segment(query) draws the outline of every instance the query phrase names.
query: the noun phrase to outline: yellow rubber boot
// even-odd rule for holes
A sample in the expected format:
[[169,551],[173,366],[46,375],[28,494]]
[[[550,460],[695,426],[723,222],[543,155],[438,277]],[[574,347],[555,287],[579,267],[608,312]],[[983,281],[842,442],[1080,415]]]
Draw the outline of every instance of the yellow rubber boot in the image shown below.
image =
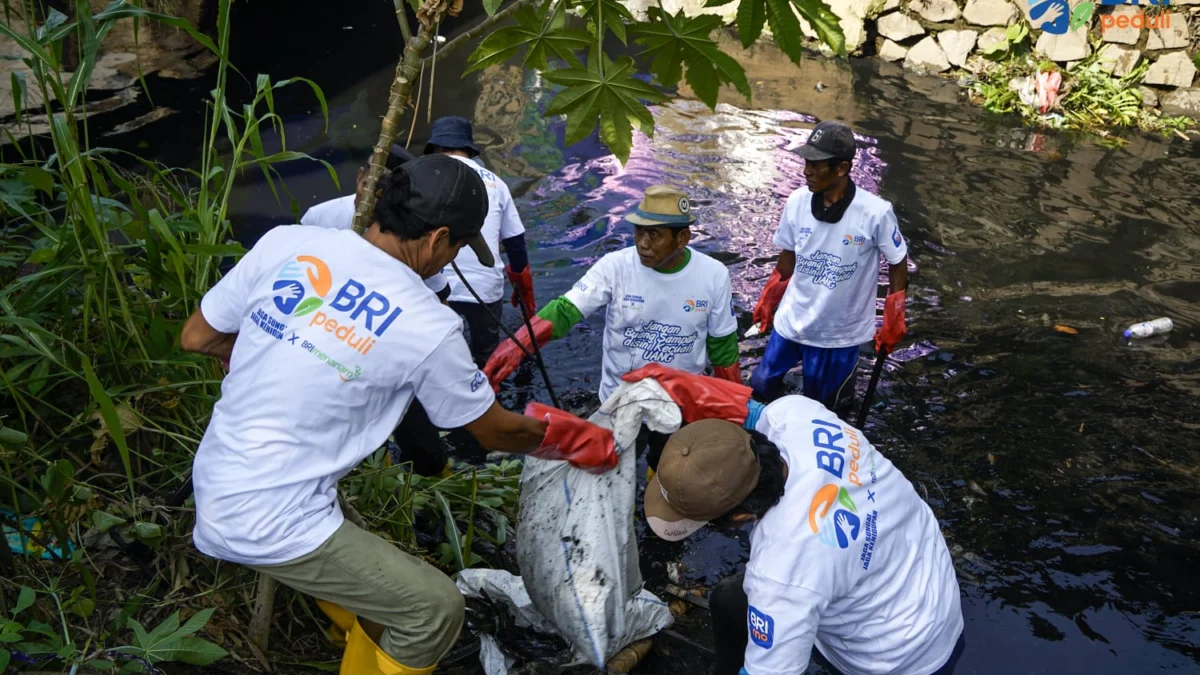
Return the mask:
[[649,481],[653,479],[655,475],[655,473],[654,469],[650,468],[647,469],[646,477],[647,481]]
[[365,632],[356,620],[349,633],[339,672],[342,675],[428,675],[434,672],[436,665],[420,669],[412,668],[400,664],[376,645]]
[[334,623],[326,629],[326,633],[332,642],[337,646],[345,646],[347,639],[347,635],[356,622],[356,618],[354,614],[334,603],[318,599],[316,602],[321,611]]

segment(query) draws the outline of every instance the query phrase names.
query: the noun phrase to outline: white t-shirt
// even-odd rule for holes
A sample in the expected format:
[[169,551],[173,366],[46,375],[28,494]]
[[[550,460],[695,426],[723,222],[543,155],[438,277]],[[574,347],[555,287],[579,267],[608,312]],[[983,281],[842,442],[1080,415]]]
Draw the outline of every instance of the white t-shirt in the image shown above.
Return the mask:
[[726,337],[738,329],[733,313],[730,274],[722,263],[689,247],[691,258],[685,268],[672,274],[663,274],[641,264],[635,247],[631,247],[604,255],[565,296],[585,317],[606,306],[602,375],[599,396],[603,402],[621,383],[620,376],[650,363],[658,363],[691,373],[702,374],[707,363],[707,337]]
[[[352,194],[323,202],[310,207],[301,218],[300,224],[306,226],[314,226],[329,229],[351,230],[355,209],[355,195]],[[448,281],[440,272],[423,281],[427,288],[437,293],[446,288]]]
[[[500,256],[500,241],[525,233],[524,228],[507,185],[504,181],[472,159],[455,155],[451,155],[477,172],[486,186],[489,205],[481,233],[496,261],[496,267],[488,268],[481,265],[473,251],[465,246],[456,257],[455,262],[466,279],[484,301],[490,303],[500,300],[503,296],[505,276]],[[450,282],[451,292],[450,301],[477,302],[448,264],[443,271],[443,276]]]
[[751,552],[744,583],[750,606],[748,617],[750,636],[745,655],[745,671],[751,675],[799,675],[805,671],[813,645],[841,672],[869,675],[928,675],[946,663],[964,626],[954,566],[934,515],[901,472],[873,448],[861,432],[849,426],[816,401],[794,394],[768,405],[755,428],[778,446],[789,470],[783,499],[757,524],[751,536]]
[[823,348],[839,348],[860,345],[872,339],[875,331],[875,313],[880,253],[893,265],[904,260],[908,252],[890,203],[860,187],[838,224],[816,221],[811,212],[812,194],[806,186],[793,191],[787,201],[773,242],[782,249],[796,252],[795,271],[774,319],[774,330],[790,341]]
[[481,417],[495,400],[485,376],[474,366],[462,333],[462,320],[424,287],[416,273],[351,231],[301,227],[282,227],[271,229],[201,301],[201,313],[214,330],[237,334],[229,371],[196,455],[193,470],[196,505],[195,545],[207,555],[243,564],[278,564],[306,555],[325,541],[344,521],[336,499],[336,482],[384,443],[416,396],[434,424],[443,428],[458,428]]

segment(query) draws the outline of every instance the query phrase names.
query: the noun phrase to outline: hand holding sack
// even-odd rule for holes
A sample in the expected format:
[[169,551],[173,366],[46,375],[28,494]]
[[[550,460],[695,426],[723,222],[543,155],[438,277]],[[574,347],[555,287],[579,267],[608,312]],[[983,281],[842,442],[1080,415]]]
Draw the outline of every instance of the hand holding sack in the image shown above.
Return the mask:
[[616,467],[619,458],[616,452],[612,432],[557,408],[534,402],[526,407],[524,414],[544,421],[548,423],[542,443],[530,456],[550,460],[565,460],[573,466],[595,474],[601,474]]
[[510,266],[505,266],[505,271],[510,284],[513,288],[513,293],[511,297],[511,305],[516,308],[520,304],[524,305],[526,314],[532,318],[536,312],[536,307],[530,266],[527,264],[521,272],[514,272]]
[[889,353],[893,351],[895,347],[907,334],[905,314],[906,291],[902,290],[891,293],[886,297],[882,325],[875,333],[875,344],[877,352]]
[[772,328],[774,315],[786,291],[790,279],[783,280],[777,267],[772,273],[753,311],[752,316],[754,323],[758,325],[761,333],[766,334]]
[[749,411],[751,388],[729,380],[691,374],[655,363],[641,367],[622,376],[623,381],[635,382],[652,377],[665,389],[680,408],[685,422],[689,423],[704,419],[722,419],[739,424],[745,424]]
[[[489,358],[483,369],[484,373],[488,378],[494,390],[498,391],[500,383],[510,375],[521,363],[528,352],[532,352],[533,348],[528,329],[522,326],[515,334],[520,343],[515,342],[510,338],[501,343]],[[535,315],[531,317],[531,324],[534,330],[534,336],[539,347],[544,345],[551,340],[553,332],[553,323]]]

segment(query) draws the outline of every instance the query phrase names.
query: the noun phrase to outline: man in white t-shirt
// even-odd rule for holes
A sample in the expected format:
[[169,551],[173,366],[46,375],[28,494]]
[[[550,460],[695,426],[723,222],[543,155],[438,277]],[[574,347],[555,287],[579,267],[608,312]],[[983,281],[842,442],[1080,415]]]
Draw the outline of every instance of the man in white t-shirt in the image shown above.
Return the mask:
[[964,623],[954,565],[934,515],[901,472],[858,431],[817,402],[802,396],[785,396],[766,406],[751,400],[748,387],[654,366],[624,376],[627,381],[653,377],[681,407],[686,426],[670,437],[643,500],[648,524],[659,537],[679,542],[709,523],[736,526],[755,520],[745,572],[717,583],[709,595],[716,663],[712,675],[800,675],[805,672],[814,646],[839,671],[847,675],[923,675],[951,673],[962,649]]
[[[356,178],[356,190],[354,194],[336,198],[319,203],[309,208],[301,218],[300,225],[320,227],[328,229],[351,229],[356,207],[361,197],[366,175],[366,167],[359,167]],[[414,156],[401,146],[393,143],[385,163],[386,168],[390,173],[404,163],[413,160]],[[422,282],[443,301],[450,296],[450,289],[445,276],[439,273]]]
[[[621,375],[653,362],[694,373],[702,373],[710,361],[718,377],[741,383],[738,361],[737,324],[733,312],[730,275],[724,264],[689,247],[691,224],[696,221],[686,194],[665,184],[648,187],[640,205],[624,219],[635,226],[635,246],[605,255],[564,295],[551,302],[532,318],[532,327],[539,347],[564,335],[585,317],[603,308],[606,312],[599,397],[602,403],[619,386]],[[521,344],[510,339],[503,342],[483,369],[495,388],[516,369],[532,346],[526,327],[515,333]],[[652,471],[667,436],[650,432],[648,464]]]
[[451,116],[435,119],[424,154],[441,153],[457,158],[478,173],[487,188],[489,208],[481,233],[497,260],[502,246],[510,263],[502,270],[497,267],[488,268],[480,265],[475,257],[466,252],[458,256],[454,262],[479,298],[469,291],[450,265],[442,273],[450,285],[449,304],[466,322],[472,355],[478,365],[483,365],[499,343],[499,327],[495,321],[501,316],[505,274],[513,287],[511,305],[516,308],[521,301],[527,314],[532,315],[536,309],[523,225],[507,184],[476,161],[480,153],[474,143],[471,123],[464,118]]
[[[874,337],[880,357],[891,351],[905,334],[904,311],[907,280],[906,247],[890,203],[856,187],[849,175],[858,145],[851,129],[840,122],[828,121],[818,124],[799,153],[805,160],[806,185],[792,193],[786,203],[773,242],[783,250],[752,316],[764,333],[774,328],[761,361],[750,376],[755,396],[766,401],[778,396],[782,379],[790,369],[803,362],[803,394],[836,410],[847,404],[854,390],[850,385],[858,360],[859,346]],[[886,299],[883,327],[875,331],[875,311],[880,253],[889,263],[890,292]]]
[[[415,474],[426,476],[446,475],[449,471],[449,451],[439,431],[430,421],[428,415],[419,401],[414,401],[393,432],[394,444],[389,444],[389,460],[396,464],[409,464]],[[366,174],[366,167],[360,167],[357,172],[355,193],[323,202],[311,207],[301,218],[301,225],[338,230],[350,230],[357,205],[361,198]],[[413,155],[400,145],[392,144],[385,166],[388,172],[394,171],[403,164],[414,159]],[[439,272],[422,282],[444,302],[450,297],[451,289],[445,276]],[[465,255],[473,257],[468,251]]]
[[426,674],[453,644],[463,623],[463,600],[449,577],[344,518],[337,499],[337,482],[382,444],[411,403],[419,399],[436,425],[467,428],[486,448],[564,460],[590,470],[605,471],[617,463],[611,433],[564,412],[533,403],[522,417],[499,407],[485,377],[471,361],[459,318],[421,284],[468,245],[486,266],[495,261],[479,233],[487,207],[485,187],[477,174],[455,160],[439,155],[408,162],[387,177],[371,227],[361,236],[347,230],[287,226],[269,231],[206,295],[181,332],[182,349],[232,361],[195,459],[193,469],[196,507],[195,544],[204,554],[248,566],[317,599],[347,634],[341,673]]

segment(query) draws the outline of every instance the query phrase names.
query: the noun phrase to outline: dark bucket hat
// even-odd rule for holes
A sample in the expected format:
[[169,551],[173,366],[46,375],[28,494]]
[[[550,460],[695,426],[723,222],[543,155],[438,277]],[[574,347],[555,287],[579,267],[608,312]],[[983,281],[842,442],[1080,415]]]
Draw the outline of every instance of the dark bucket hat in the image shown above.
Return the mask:
[[464,118],[456,116],[440,117],[432,125],[431,134],[424,151],[426,155],[432,151],[432,145],[447,149],[466,150],[471,152],[474,157],[481,153],[474,144],[472,127],[470,122]]

